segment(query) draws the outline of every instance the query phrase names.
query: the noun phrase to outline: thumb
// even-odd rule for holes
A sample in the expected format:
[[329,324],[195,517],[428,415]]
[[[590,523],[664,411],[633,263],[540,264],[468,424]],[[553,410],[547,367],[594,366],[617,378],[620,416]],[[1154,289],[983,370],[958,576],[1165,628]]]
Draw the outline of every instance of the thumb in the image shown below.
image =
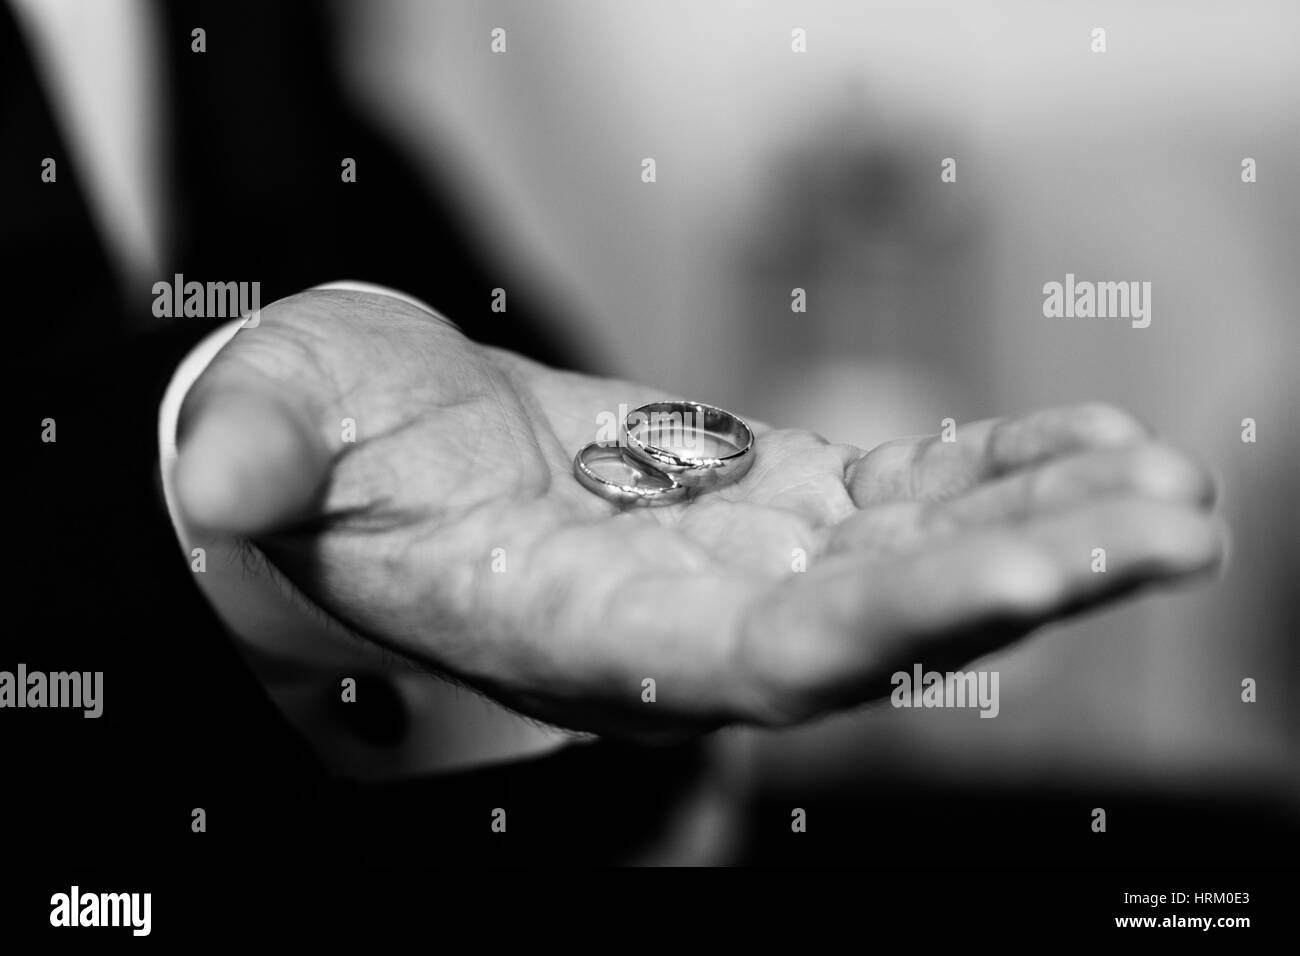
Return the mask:
[[180,421],[175,487],[180,507],[188,522],[210,530],[241,535],[271,532],[311,517],[317,510],[329,470],[331,453],[305,401],[295,402],[291,396],[270,391],[266,383],[222,379],[219,368],[210,368],[215,377],[203,376],[186,399]]

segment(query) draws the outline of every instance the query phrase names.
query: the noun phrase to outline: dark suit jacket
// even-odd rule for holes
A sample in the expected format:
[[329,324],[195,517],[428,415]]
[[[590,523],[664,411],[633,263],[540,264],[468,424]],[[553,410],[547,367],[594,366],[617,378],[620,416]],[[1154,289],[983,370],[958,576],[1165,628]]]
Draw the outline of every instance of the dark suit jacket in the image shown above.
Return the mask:
[[[104,671],[104,714],[92,721],[75,711],[12,710],[0,714],[7,763],[24,783],[7,791],[19,840],[94,865],[233,862],[269,852],[279,860],[478,861],[535,857],[561,844],[573,859],[574,837],[544,823],[551,814],[617,814],[617,823],[593,830],[592,859],[615,859],[664,809],[693,760],[691,749],[647,752],[607,746],[475,773],[378,788],[332,779],[271,704],[199,593],[170,526],[158,486],[157,417],[162,392],[178,361],[214,323],[193,319],[153,320],[150,289],[122,289],[92,228],[74,159],[65,148],[7,8],[0,4],[0,40],[6,76],[0,206],[5,210],[4,302],[8,305],[3,394],[12,429],[4,473],[8,519],[3,564],[10,619],[0,669]],[[475,338],[555,362],[566,352],[536,299],[513,287],[507,315],[489,313],[490,289],[506,283],[445,203],[346,103],[330,59],[330,24],[312,2],[159,4],[164,11],[173,233],[162,281],[179,272],[193,279],[261,281],[263,304],[323,281],[355,277],[402,289],[436,306]],[[490,812],[510,806],[511,840],[491,839]],[[207,53],[190,53],[190,30],[200,24],[207,30]],[[41,158],[57,158],[57,183],[40,182]],[[357,183],[340,181],[343,156],[358,159]],[[206,810],[208,834],[191,832],[191,811]],[[400,721],[401,714],[368,714],[357,704],[358,721]],[[45,419],[56,421],[56,442],[40,440]]]

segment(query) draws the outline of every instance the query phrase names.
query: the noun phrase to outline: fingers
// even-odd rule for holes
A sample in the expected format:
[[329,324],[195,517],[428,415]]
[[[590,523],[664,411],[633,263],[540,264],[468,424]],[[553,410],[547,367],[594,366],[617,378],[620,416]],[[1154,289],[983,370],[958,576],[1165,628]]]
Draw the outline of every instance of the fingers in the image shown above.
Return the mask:
[[829,554],[864,548],[894,549],[971,528],[1000,523],[1017,522],[1084,504],[1091,500],[1128,495],[1204,508],[1214,503],[1214,482],[1204,468],[1173,447],[1156,443],[1144,443],[1128,447],[1093,450],[1063,456],[996,478],[950,500],[912,500],[858,510],[833,530],[828,543]]
[[1214,569],[1222,559],[1226,541],[1222,525],[1195,506],[1125,497],[1090,504],[1059,514],[1034,518],[1016,533],[1000,528],[981,528],[907,556],[841,555],[765,594],[745,619],[734,670],[748,719],[783,725],[887,693],[889,674],[917,663],[943,668],[968,661],[1020,638],[1037,626],[1153,584],[1173,582]]
[[219,355],[191,390],[182,409],[175,485],[179,504],[187,519],[197,526],[230,534],[251,535],[272,531],[303,520],[313,512],[328,472],[331,456],[306,397],[249,367]]
[[891,501],[950,497],[990,478],[1064,454],[1093,449],[1126,447],[1150,438],[1150,430],[1126,412],[1109,405],[1094,403],[1044,410],[1016,419],[992,419],[956,426],[952,441],[943,441],[944,435],[901,439],[877,447],[854,464],[846,475],[846,485],[859,508]]

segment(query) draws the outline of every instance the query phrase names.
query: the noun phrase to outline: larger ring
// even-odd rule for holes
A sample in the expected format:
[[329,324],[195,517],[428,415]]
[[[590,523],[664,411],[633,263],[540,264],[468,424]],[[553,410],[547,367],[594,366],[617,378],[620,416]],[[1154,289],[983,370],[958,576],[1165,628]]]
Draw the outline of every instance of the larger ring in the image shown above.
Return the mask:
[[636,458],[648,463],[686,487],[714,487],[734,481],[743,476],[753,464],[755,437],[749,426],[738,417],[722,409],[701,402],[652,402],[628,413],[624,426],[628,451]]
[[689,492],[688,488],[660,470],[627,454],[618,441],[596,441],[584,446],[574,458],[574,474],[578,481],[589,490],[606,499],[625,506],[653,506],[669,504],[683,500]]

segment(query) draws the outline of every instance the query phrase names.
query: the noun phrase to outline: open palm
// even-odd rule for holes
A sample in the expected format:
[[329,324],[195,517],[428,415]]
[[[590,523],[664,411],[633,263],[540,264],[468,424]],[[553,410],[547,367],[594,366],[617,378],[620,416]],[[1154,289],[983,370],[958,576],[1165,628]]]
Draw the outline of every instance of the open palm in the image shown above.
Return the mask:
[[[881,696],[896,669],[953,667],[1024,636],[1039,624],[1149,585],[1214,568],[1222,554],[1222,532],[1209,512],[1213,487],[1203,471],[1118,409],[1091,404],[958,427],[955,441],[900,439],[870,451],[829,443],[811,432],[758,425],[755,466],[740,481],[672,506],[623,510],[585,490],[571,475],[574,452],[595,437],[602,414],[676,396],[636,384],[557,371],[504,351],[479,346],[433,315],[389,296],[321,289],[264,308],[259,326],[241,330],[191,389],[182,414],[177,486],[182,506],[195,524],[250,537],[305,595],[357,633],[476,688],[527,714],[576,729],[650,737],[698,731],[735,721],[782,725]],[[1106,573],[1094,572],[1094,548],[1106,549]]]

